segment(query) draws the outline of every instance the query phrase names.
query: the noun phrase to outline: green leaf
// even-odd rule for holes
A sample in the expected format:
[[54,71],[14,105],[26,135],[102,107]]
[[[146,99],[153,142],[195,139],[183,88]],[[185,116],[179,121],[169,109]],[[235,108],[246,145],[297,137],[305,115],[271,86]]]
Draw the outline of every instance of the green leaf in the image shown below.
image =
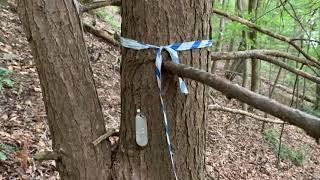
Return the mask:
[[9,78],[6,78],[1,81],[7,84],[7,86],[12,87],[13,87],[14,82]]
[[11,73],[12,71],[9,70],[5,68],[0,67],[0,77],[3,76],[5,76]]
[[6,154],[4,152],[0,151],[0,160],[3,161],[7,160],[8,158]]

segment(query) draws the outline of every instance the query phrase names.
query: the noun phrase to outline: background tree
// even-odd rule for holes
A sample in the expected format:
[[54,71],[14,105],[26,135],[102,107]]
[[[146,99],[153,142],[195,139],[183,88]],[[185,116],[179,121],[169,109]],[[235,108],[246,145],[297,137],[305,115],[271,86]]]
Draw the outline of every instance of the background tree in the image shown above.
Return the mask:
[[[251,62],[252,66],[251,73],[251,90],[254,92],[259,92],[259,78],[260,72],[259,74],[260,68],[260,60],[258,59],[252,58]],[[248,9],[249,15],[250,15],[252,20],[251,21],[255,23],[256,22],[259,0],[249,0]],[[250,49],[255,49],[257,45],[256,46],[257,32],[254,30],[250,30],[249,34],[250,44]]]
[[94,147],[91,142],[106,132],[103,116],[94,83],[80,24],[80,20],[75,6],[71,0],[60,0],[56,1],[46,0],[19,0],[19,11],[20,17],[25,29],[26,34],[32,48],[32,52],[40,80],[52,139],[53,150],[57,155],[56,160],[57,166],[61,179],[88,180],[107,180],[110,173],[111,153],[107,140]]

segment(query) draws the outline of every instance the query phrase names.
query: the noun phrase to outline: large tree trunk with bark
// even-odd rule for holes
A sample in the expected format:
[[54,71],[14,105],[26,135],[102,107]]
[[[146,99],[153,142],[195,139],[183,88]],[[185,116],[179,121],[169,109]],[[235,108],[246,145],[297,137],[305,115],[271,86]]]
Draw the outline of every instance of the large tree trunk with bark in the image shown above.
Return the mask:
[[[122,48],[121,91],[121,115],[120,144],[114,169],[118,169],[115,179],[124,180],[140,180],[173,179],[173,175],[166,143],[159,94],[155,74],[155,50],[144,50],[138,51]],[[165,45],[177,42],[206,39],[210,39],[210,15],[211,1],[182,0],[178,1],[166,0],[123,0],[122,5],[122,36],[146,43],[158,45]],[[206,105],[206,88],[202,83],[187,81],[189,95],[183,95],[178,88],[177,77],[166,72],[162,72],[163,81],[162,90],[164,101],[169,123],[169,130],[173,146],[176,169],[180,179],[189,179],[196,180],[205,178],[205,159]],[[210,57],[207,49],[179,52],[182,63],[208,71]],[[138,147],[135,141],[135,116],[138,108],[147,118],[149,142],[145,148]],[[164,60],[169,60],[166,55]]]
[[71,0],[19,0],[19,13],[29,42],[30,42],[41,84],[42,91],[48,118],[51,135],[52,135],[53,149],[60,157],[56,162],[61,179],[69,180],[107,180],[110,173],[111,159],[111,154],[109,146],[105,141],[94,147],[91,142],[106,132],[102,113],[90,67],[79,19],[75,6]]

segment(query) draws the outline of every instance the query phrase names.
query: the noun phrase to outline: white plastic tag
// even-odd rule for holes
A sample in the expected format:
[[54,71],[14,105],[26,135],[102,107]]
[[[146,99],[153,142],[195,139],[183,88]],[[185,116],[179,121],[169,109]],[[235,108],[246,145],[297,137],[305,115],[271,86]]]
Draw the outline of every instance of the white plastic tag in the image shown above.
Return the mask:
[[136,142],[139,146],[143,147],[147,145],[148,141],[148,132],[147,134],[148,129],[147,128],[147,123],[145,115],[144,117],[140,112],[140,108],[139,110],[138,108],[137,113],[135,120],[136,136]]

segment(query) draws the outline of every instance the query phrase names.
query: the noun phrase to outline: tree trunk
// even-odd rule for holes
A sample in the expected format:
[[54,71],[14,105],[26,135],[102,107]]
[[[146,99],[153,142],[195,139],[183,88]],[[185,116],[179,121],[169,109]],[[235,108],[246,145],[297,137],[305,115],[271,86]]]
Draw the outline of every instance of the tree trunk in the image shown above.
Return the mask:
[[[260,65],[261,61],[257,59],[252,58],[252,70],[251,75],[252,73],[251,86],[251,90],[258,93],[259,89],[259,77]],[[249,14],[253,14],[253,18],[254,17],[252,21],[255,22],[257,10],[258,2],[258,0],[249,0],[249,9],[248,7]],[[257,33],[255,30],[251,30],[249,33],[249,39],[250,39],[252,44],[250,48],[255,50],[256,46]]]
[[53,150],[61,156],[56,162],[61,179],[69,180],[107,180],[110,172],[111,160],[111,154],[109,146],[106,140],[95,147],[90,143],[101,135],[105,133],[105,126],[103,116],[92,76],[82,32],[80,25],[80,20],[75,7],[71,0],[19,0],[18,4],[20,17],[25,29],[27,38],[31,45],[32,51],[39,76],[52,139]]
[[[316,90],[315,94],[316,98],[315,97],[316,102],[315,106],[315,110],[319,110],[320,108],[320,84],[317,83],[316,86]],[[320,42],[320,28],[318,31],[318,39]],[[319,69],[318,72],[319,73],[320,73]],[[320,11],[319,14],[320,16]],[[319,56],[318,58],[320,58]]]
[[[249,83],[249,71],[248,73],[249,67],[249,61],[246,59],[241,59],[242,62],[243,60],[243,67],[242,82],[242,86],[245,88],[247,88]],[[247,33],[244,29],[242,32],[242,44],[239,48],[240,51],[247,50]],[[242,103],[242,110],[247,111],[248,109],[248,105],[246,103]],[[243,120],[246,120],[247,118],[247,116],[243,116]]]
[[[142,50],[138,51],[122,48],[121,91],[121,115],[120,144],[114,169],[118,170],[114,178],[121,180],[143,180],[174,179],[164,132],[163,119],[155,73],[155,64],[156,50]],[[182,0],[178,1],[166,0],[159,1],[155,0],[124,0],[122,4],[122,36],[150,44],[159,45],[166,45],[171,43],[206,39],[210,39],[210,10],[212,5],[211,1]],[[174,152],[175,163],[178,175],[182,179],[202,180],[205,176],[205,159],[206,105],[206,94],[207,90],[203,84],[187,80],[189,95],[183,95],[178,88],[177,77],[167,72],[162,72],[162,91],[169,124],[169,130]],[[210,57],[207,49],[179,52],[182,63],[208,71]],[[147,118],[149,143],[145,148],[138,147],[135,141],[135,116],[138,108]],[[169,60],[166,55],[163,60]]]
[[320,84],[316,84],[316,102],[314,110],[315,108],[315,110],[319,110],[320,108]]
[[[231,67],[230,66],[232,65],[230,65],[232,61],[226,61],[224,67],[225,75],[226,79],[229,75]],[[235,40],[236,39],[232,38],[231,39],[228,46],[228,50],[226,51],[231,52],[232,52],[234,48]]]
[[[259,93],[259,88],[260,80],[259,78],[260,74],[260,70],[261,62],[259,59],[253,58],[251,60],[251,91],[258,93]],[[249,14],[251,14],[253,18],[250,20],[255,23],[256,23],[257,9],[259,1],[260,0],[249,0],[249,4],[248,9]],[[250,30],[249,35],[250,43],[251,41],[250,49],[255,49],[256,47],[257,32],[254,30]],[[249,107],[249,111],[254,111],[254,109],[253,107]]]
[[[225,73],[225,76],[228,80],[233,81],[236,76],[242,73],[244,73],[245,65],[247,65],[244,60],[238,61],[239,60],[234,60],[231,65],[229,71]],[[237,0],[235,6],[236,4],[236,8],[235,10],[240,18],[241,16],[242,18],[243,11],[244,11],[247,4],[247,0]],[[246,45],[247,43],[246,37],[246,33],[243,29],[240,42],[238,48],[239,51],[243,51],[247,49]]]
[[[222,51],[223,45],[223,41],[222,43],[224,36],[223,38],[223,34],[225,26],[225,19],[224,17],[220,17],[219,27],[218,38],[215,45],[216,47],[214,49],[215,52],[219,52]],[[214,74],[216,70],[218,65],[218,61],[216,60],[212,60],[211,70],[212,71],[210,72]],[[219,2],[224,9],[226,2],[226,1],[227,0],[220,0],[220,2]]]

